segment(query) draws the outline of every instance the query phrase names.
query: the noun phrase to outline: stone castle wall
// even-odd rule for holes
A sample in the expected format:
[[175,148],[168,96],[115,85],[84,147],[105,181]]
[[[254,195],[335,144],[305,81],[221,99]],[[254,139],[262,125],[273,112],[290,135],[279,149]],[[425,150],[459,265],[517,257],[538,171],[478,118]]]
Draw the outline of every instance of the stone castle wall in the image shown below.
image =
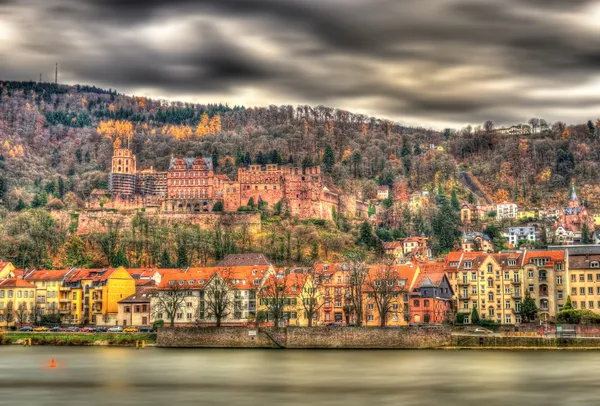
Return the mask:
[[[177,213],[173,214],[155,213],[144,213],[143,215],[159,222],[164,222],[169,225],[180,223],[199,225],[204,230],[212,231],[220,225],[229,229],[238,231],[246,224],[250,232],[260,232],[261,228],[261,221],[259,213],[202,213],[197,214]],[[124,229],[131,228],[131,222],[135,212],[86,211],[79,214],[77,234],[88,234],[97,231],[106,231],[109,223],[118,224],[118,227]]]

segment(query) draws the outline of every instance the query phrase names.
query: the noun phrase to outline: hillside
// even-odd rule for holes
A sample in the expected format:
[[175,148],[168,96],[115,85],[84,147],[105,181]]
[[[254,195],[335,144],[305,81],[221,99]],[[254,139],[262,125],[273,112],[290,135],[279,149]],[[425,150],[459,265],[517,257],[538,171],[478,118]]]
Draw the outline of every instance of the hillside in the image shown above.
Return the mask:
[[[453,189],[459,200],[512,200],[523,206],[543,206],[565,201],[569,183],[576,181],[582,197],[595,209],[597,205],[598,164],[600,156],[600,121],[568,126],[563,123],[539,126],[528,136],[504,135],[478,128],[450,129],[440,132],[422,128],[407,128],[391,122],[322,106],[271,106],[267,108],[181,103],[130,96],[89,86],[70,86],[45,83],[0,81],[0,134],[1,154],[0,197],[5,208],[3,226],[8,228],[17,216],[6,212],[31,207],[79,209],[94,188],[105,189],[114,140],[119,131],[130,133],[139,168],[166,170],[171,156],[212,156],[216,171],[235,178],[237,168],[252,163],[291,163],[304,166],[320,164],[332,189],[366,200],[376,199],[377,184],[386,185],[404,193],[427,190],[450,195]],[[383,205],[382,228],[375,231],[382,241],[407,234],[435,233],[435,209],[411,217],[404,212],[406,201],[398,198]],[[349,221],[348,225],[325,231],[331,234],[347,232],[357,239],[359,235],[358,223]],[[70,234],[67,223],[57,242],[47,244],[45,250],[56,254]],[[49,263],[52,256],[47,253],[21,261],[23,265]],[[293,260],[291,237],[281,247],[283,259]],[[324,256],[323,241],[319,239],[317,248],[302,246],[315,257]],[[5,255],[17,259],[19,249],[7,248]],[[105,249],[113,255],[119,250],[119,242]],[[4,231],[18,239],[22,233],[12,229]],[[167,250],[174,257],[178,248],[174,246]],[[297,224],[290,224],[293,233],[298,233]],[[98,256],[90,262],[100,263]],[[166,247],[157,249],[163,255]]]

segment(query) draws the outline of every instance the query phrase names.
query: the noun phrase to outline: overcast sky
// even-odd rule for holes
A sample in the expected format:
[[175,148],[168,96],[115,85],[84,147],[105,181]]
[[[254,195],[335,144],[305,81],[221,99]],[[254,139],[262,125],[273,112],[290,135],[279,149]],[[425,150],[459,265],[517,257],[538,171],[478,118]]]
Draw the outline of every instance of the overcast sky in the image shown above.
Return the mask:
[[496,125],[526,122],[531,116],[577,124],[600,116],[600,2],[581,0],[167,0],[0,0],[0,79],[38,80],[40,71],[46,81],[54,80],[54,62],[59,62],[59,82],[73,84],[91,84],[141,96],[205,103],[219,102],[249,106],[321,104],[393,120],[403,124],[437,128],[479,124],[490,118]]

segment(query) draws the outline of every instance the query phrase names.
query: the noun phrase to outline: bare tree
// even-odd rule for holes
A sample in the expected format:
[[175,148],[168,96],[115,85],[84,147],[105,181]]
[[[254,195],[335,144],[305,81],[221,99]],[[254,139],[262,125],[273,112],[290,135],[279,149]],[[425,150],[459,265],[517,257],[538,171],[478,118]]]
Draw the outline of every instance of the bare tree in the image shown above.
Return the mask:
[[223,319],[227,318],[231,313],[232,308],[235,306],[232,296],[233,292],[230,286],[230,280],[231,270],[223,270],[225,271],[215,273],[204,289],[205,296],[204,305],[205,317],[209,319],[215,318],[216,322],[216,326],[220,327]]
[[19,324],[21,328],[23,325],[28,320],[29,314],[26,303],[20,303],[18,307],[14,312],[16,320]]
[[493,130],[494,126],[493,122],[490,120],[489,120],[484,123],[484,128],[486,132],[491,132]]
[[348,266],[350,275],[349,282],[350,299],[355,316],[355,323],[359,326],[361,326],[363,322],[363,290],[368,273],[368,269],[362,261],[364,256],[358,252],[354,252],[346,255],[346,266]]
[[549,125],[546,120],[542,118],[542,119],[539,120],[539,123],[540,131],[544,131],[548,129],[549,127]]
[[313,319],[320,309],[325,304],[321,290],[319,288],[320,278],[314,266],[307,269],[302,273],[298,275],[298,280],[301,285],[301,292],[300,296],[303,308],[308,321],[308,327],[312,327]]
[[366,283],[366,289],[369,296],[374,302],[380,318],[380,327],[386,327],[388,316],[393,313],[399,313],[403,311],[402,306],[402,295],[405,289],[406,281],[401,280],[398,272],[392,266],[389,262],[381,267],[378,266],[370,271]]
[[7,304],[6,308],[4,310],[4,314],[6,323],[6,327],[8,330],[9,325],[13,320],[14,319],[13,306],[13,302],[9,301]]
[[184,304],[187,292],[184,288],[184,286],[179,284],[179,281],[172,279],[165,288],[158,289],[154,291],[152,301],[152,314],[155,319],[162,318],[163,313],[170,323],[170,327],[174,327],[176,317],[179,311],[182,311]]
[[275,327],[279,327],[279,321],[283,318],[287,299],[286,295],[288,288],[289,269],[284,271],[281,271],[273,275],[269,275],[259,291],[259,297],[262,305],[266,307],[269,317],[273,319],[274,325]]
[[529,125],[531,125],[533,133],[535,133],[538,127],[540,122],[538,118],[531,118],[528,122]]
[[33,323],[37,325],[41,320],[42,314],[42,309],[40,304],[36,303],[34,303],[34,304],[30,311],[30,318],[32,322]]

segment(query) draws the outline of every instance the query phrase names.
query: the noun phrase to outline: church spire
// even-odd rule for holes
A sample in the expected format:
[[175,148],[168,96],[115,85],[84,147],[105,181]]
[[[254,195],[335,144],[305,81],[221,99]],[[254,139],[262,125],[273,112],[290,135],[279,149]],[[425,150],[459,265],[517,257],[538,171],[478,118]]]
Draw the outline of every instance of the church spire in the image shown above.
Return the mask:
[[579,200],[577,196],[574,183],[572,181],[570,192],[570,196],[569,200],[572,202],[578,201]]

